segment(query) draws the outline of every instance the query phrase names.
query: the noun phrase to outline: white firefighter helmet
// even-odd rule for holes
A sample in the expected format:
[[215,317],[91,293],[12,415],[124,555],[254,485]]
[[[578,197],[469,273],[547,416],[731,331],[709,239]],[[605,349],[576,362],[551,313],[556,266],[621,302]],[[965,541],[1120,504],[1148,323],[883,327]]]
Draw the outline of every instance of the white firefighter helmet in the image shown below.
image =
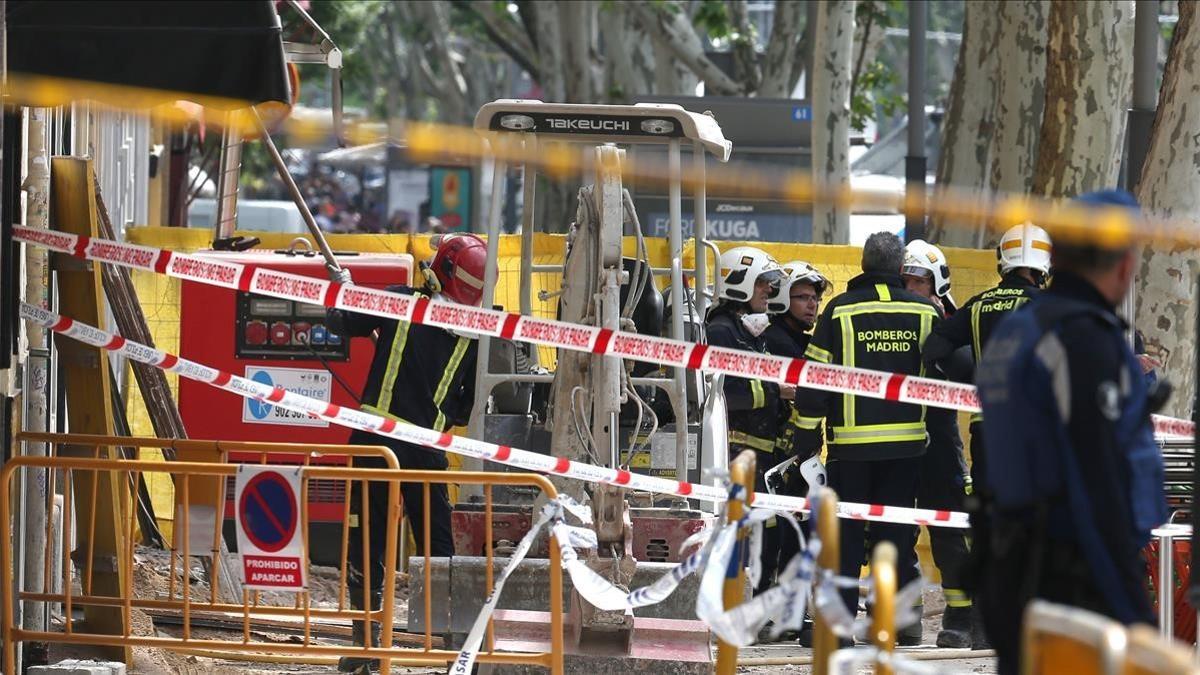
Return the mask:
[[1049,274],[1051,262],[1051,239],[1045,230],[1031,223],[1027,222],[1009,229],[1004,233],[997,248],[998,268],[1001,275],[1005,275],[1013,269],[1026,268],[1045,274]]
[[782,313],[787,311],[790,305],[790,289],[793,284],[799,282],[812,283],[820,295],[827,292],[832,284],[818,270],[806,262],[797,260],[783,264],[782,269],[785,277],[778,290],[768,298],[767,312],[772,313]]
[[784,274],[777,262],[768,254],[757,248],[746,246],[738,246],[722,253],[720,257],[720,273],[723,279],[722,298],[733,301],[748,302],[753,295],[756,282],[761,279],[777,286],[783,281]]
[[906,275],[931,277],[935,294],[939,297],[952,300],[950,293],[951,286],[950,271],[947,260],[940,248],[923,240],[910,241],[906,246],[906,256],[901,272]]

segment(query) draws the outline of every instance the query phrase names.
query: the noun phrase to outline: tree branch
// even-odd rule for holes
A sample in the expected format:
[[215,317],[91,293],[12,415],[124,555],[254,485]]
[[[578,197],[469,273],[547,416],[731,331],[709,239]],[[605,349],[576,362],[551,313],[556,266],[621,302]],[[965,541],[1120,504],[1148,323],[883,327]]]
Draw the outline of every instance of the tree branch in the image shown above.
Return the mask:
[[535,80],[540,80],[540,66],[537,59],[535,47],[528,34],[524,32],[524,27],[511,17],[497,11],[494,3],[489,0],[456,0],[456,4],[477,16],[483,24],[484,30],[491,42],[511,58]]
[[[636,13],[656,41],[668,49],[674,57],[684,64],[705,82],[707,92],[711,95],[739,95],[744,93],[741,87],[712,62],[705,54],[701,40],[681,7],[675,10],[642,2],[631,2],[628,7]],[[652,26],[657,26],[658,30],[652,30]]]
[[749,20],[747,4],[745,0],[729,0],[728,4],[732,26],[736,34],[732,41],[732,53],[735,77],[740,81],[741,93],[746,94],[758,90],[761,80],[761,73],[756,52],[754,30]]
[[796,83],[791,74],[799,72],[794,63],[803,58],[796,48],[797,42],[801,42],[800,17],[805,11],[805,3],[794,1],[776,2],[773,24],[763,61],[762,79],[757,91],[760,96],[781,97],[789,97]]
[[862,33],[862,37],[859,52],[856,58],[850,81],[850,99],[852,107],[859,79],[870,40],[872,27],[874,20],[874,12],[867,11]]

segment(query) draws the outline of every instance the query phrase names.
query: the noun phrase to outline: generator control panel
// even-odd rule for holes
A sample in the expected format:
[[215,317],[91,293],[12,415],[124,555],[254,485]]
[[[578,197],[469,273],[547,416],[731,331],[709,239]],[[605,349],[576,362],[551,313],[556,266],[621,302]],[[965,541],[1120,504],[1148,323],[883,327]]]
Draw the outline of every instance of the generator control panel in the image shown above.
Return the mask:
[[239,292],[237,300],[237,325],[235,337],[235,355],[241,359],[261,359],[306,360],[313,357],[314,352],[328,361],[345,361],[350,357],[347,341],[333,331],[327,323],[325,307]]

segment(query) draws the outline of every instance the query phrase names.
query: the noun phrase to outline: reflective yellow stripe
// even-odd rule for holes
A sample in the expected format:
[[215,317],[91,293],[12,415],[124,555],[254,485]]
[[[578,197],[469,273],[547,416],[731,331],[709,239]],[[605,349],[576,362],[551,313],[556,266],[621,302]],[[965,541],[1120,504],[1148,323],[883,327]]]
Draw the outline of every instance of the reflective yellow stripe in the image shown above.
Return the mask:
[[830,363],[833,354],[810,343],[807,347],[805,353],[805,358],[823,363]]
[[972,413],[969,419],[969,424],[974,424],[978,422],[981,422],[983,418],[982,413]]
[[397,325],[379,395],[376,405],[378,409],[385,411],[389,410],[393,396],[393,389],[403,356],[403,352],[405,348],[410,326],[410,322],[400,321]]
[[959,608],[972,606],[972,601],[965,591],[960,589],[944,588],[943,593],[945,599],[948,606]]
[[763,389],[761,381],[756,379],[750,379],[750,385],[752,396],[752,408],[755,409],[761,408],[765,406],[765,393]]
[[878,313],[927,314],[935,317],[938,311],[933,307],[924,303],[906,302],[865,302],[844,305],[834,309],[831,316],[836,319],[845,316],[851,316],[868,313]]
[[387,418],[400,423],[412,425],[412,423],[398,416],[374,406],[368,405],[362,405],[360,409],[363,411]]
[[729,436],[730,443],[741,445],[765,452],[773,452],[775,445],[775,439],[767,439],[755,436],[738,431],[730,431]]
[[[924,343],[931,332],[932,326],[933,316],[923,314],[921,317],[921,322],[919,340],[919,346],[923,349]],[[919,369],[919,376],[924,377],[926,374],[925,361],[921,358]],[[927,408],[921,405],[921,419],[923,422],[926,418],[926,412]]]
[[891,301],[891,296],[889,288],[886,284],[876,284],[875,288],[876,288],[880,301],[887,302]]
[[[842,337],[842,351],[843,365],[853,367],[855,363],[856,352],[854,344],[854,332],[853,323],[850,315],[844,315],[839,318]],[[855,396],[842,394],[843,408],[843,423],[852,427],[855,423]]]
[[924,441],[926,437],[925,426],[923,422],[869,425],[834,427],[832,443],[838,445],[847,445],[892,442]]
[[819,427],[823,418],[819,417],[806,417],[797,415],[795,422],[796,426],[801,429],[810,430],[815,429]]
[[979,325],[982,303],[977,301],[971,308],[971,329],[972,347],[974,351],[974,357],[977,363],[981,358],[982,352],[980,338],[980,325]]
[[434,424],[434,430],[443,431],[445,424],[445,417],[441,407],[447,394],[451,382],[457,372],[470,341],[469,339],[459,336],[454,350],[447,364],[446,369],[434,393],[433,404],[437,413]]

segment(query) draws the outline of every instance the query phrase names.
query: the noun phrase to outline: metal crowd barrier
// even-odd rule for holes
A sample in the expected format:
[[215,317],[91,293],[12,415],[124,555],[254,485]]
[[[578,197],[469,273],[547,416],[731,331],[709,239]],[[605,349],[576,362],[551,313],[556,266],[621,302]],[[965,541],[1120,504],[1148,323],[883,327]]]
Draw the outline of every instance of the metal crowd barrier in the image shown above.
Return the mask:
[[1128,628],[1106,617],[1084,610],[1034,599],[1026,608],[1021,651],[1021,671],[1023,675],[1050,675],[1067,672],[1085,675],[1196,675],[1200,670],[1193,662],[1188,649],[1180,642],[1161,637],[1150,626],[1136,625]]
[[[299,531],[308,537],[307,492],[318,480],[340,483],[349,496],[355,483],[362,484],[363,551],[370,551],[366,483],[387,483],[389,524],[384,545],[383,604],[377,611],[348,608],[345,564],[349,535],[344,533],[336,603],[315,607],[309,593],[243,591],[241,602],[222,601],[218,575],[211,575],[207,590],[192,580],[192,558],[214,556],[220,549],[220,509],[216,523],[195,523],[205,541],[202,550],[195,550],[191,506],[209,503],[222,510],[228,482],[237,474],[237,465],[221,462],[227,452],[259,452],[264,462],[276,463],[281,455],[391,455],[384,447],[302,446],[23,433],[22,441],[52,444],[48,456],[14,457],[0,472],[0,541],[11,541],[13,524],[10,499],[23,471],[45,470],[48,505],[57,493],[62,496],[61,589],[52,587],[50,557],[55,547],[48,518],[45,535],[45,572],[40,589],[24,587],[0,594],[0,646],[3,650],[3,672],[15,672],[16,643],[27,641],[167,649],[193,653],[206,650],[230,658],[267,654],[325,663],[343,656],[380,658],[383,673],[393,665],[433,665],[454,662],[459,652],[435,647],[431,626],[403,641],[416,647],[394,648],[397,544],[400,519],[400,483],[422,483],[427,515],[431,483],[481,484],[490,526],[492,485],[518,485],[538,487],[550,500],[558,496],[548,479],[535,474],[369,469],[312,465],[302,458],[301,485]],[[172,477],[176,493],[175,535],[170,539],[167,591],[136,587],[134,557],[137,520],[139,480],[154,473]],[[502,653],[494,650],[494,632],[491,623],[478,663],[542,666],[557,674],[562,672],[562,573],[557,547],[552,545],[550,572],[550,653]],[[96,484],[103,478],[123,487],[105,517],[116,520],[118,545],[110,557],[96,555]],[[222,457],[211,462],[101,459],[107,448],[170,447],[217,453]],[[372,648],[317,643],[316,635],[335,627],[344,632],[349,621],[374,621],[382,627],[382,646]],[[14,601],[61,604],[61,630],[29,631],[14,623]],[[133,610],[179,616],[180,637],[133,634]],[[196,638],[193,632],[208,620],[240,618],[241,634],[229,639]],[[287,621],[301,640],[284,643],[263,640],[253,625],[257,620]],[[0,589],[14,589],[14,555],[9,546],[0,546]],[[106,614],[120,630],[98,631],[99,623],[75,620],[75,608]],[[491,532],[487,533],[487,592],[493,592]],[[430,615],[432,601],[430,574],[424,577],[425,616]],[[92,456],[75,456],[83,449],[90,448]],[[119,584],[99,583],[109,577],[120,580]],[[77,533],[81,550],[72,552]],[[309,568],[307,545],[302,563]],[[349,522],[349,498],[343,506]],[[430,568],[426,541],[425,570]]]

